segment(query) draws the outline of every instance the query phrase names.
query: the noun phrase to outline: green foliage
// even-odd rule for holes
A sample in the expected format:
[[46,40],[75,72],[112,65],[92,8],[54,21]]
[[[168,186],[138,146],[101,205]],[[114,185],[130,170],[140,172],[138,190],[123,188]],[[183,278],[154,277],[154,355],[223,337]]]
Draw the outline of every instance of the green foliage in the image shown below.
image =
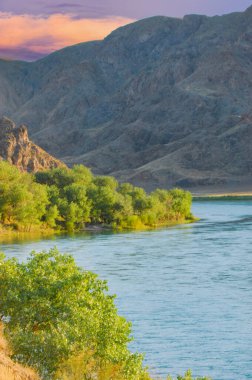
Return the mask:
[[180,217],[184,215],[187,219],[191,217],[191,209],[192,197],[191,193],[183,191],[184,190],[178,189],[174,189],[169,192],[172,198],[172,209],[175,214]]
[[[0,315],[5,317],[5,332],[11,344],[15,359],[22,363],[37,369],[43,379],[60,379],[64,378],[63,374],[76,370],[83,371],[83,376],[78,379],[103,378],[102,374],[115,371],[119,378],[126,380],[146,380],[148,376],[142,366],[142,356],[130,353],[126,345],[131,340],[129,323],[117,314],[117,310],[114,304],[114,296],[108,295],[106,282],[99,280],[95,274],[83,270],[78,267],[71,256],[60,254],[55,248],[48,252],[32,253],[26,263],[19,263],[15,260],[8,260],[0,255]],[[77,367],[73,364],[78,358],[80,362]]]
[[14,167],[3,161],[0,164],[0,223],[5,226],[9,226],[20,230],[29,231],[35,228],[48,228],[71,231],[80,230],[88,223],[109,225],[114,228],[129,229],[139,229],[164,225],[174,222],[182,222],[187,219],[191,219],[191,194],[180,189],[176,189],[169,191],[159,189],[148,195],[142,188],[136,187],[128,183],[120,184],[113,177],[101,176],[94,177],[88,168],[77,164],[73,169],[59,168],[37,173],[33,176],[26,173],[21,173]]
[[47,186],[48,195],[51,205],[57,208],[58,214],[55,219],[55,227],[62,228],[71,231],[77,230],[82,228],[84,224],[90,221],[90,217],[91,203],[86,194],[87,188],[92,182],[92,175],[89,169],[77,164],[72,170],[65,168],[59,168],[43,172],[36,173],[35,176],[36,181]]
[[57,224],[57,220],[59,217],[59,213],[58,209],[56,205],[54,205],[49,207],[45,215],[45,220],[47,225],[51,228],[55,228]]
[[[192,373],[189,369],[185,374],[184,376],[177,376],[177,379],[175,380],[210,380],[210,378],[206,377],[202,377],[198,378],[200,377],[194,378],[192,377]],[[167,380],[173,380],[172,377],[168,376]]]
[[3,161],[0,164],[0,222],[6,226],[13,226],[20,230],[30,230],[35,226],[41,224],[41,221],[46,212],[46,209],[49,203],[46,187],[43,186],[34,182],[32,176],[26,173],[20,173],[17,168]]
[[55,185],[57,188],[61,189],[73,183],[74,182],[74,178],[73,174],[71,170],[67,168],[56,168],[54,169],[42,172],[35,173],[35,177],[36,181],[42,184],[45,184],[49,186]]
[[114,221],[114,216],[115,208],[117,200],[117,194],[114,190],[109,187],[105,186],[98,186],[94,184],[89,188],[88,193],[89,199],[91,200],[92,206],[92,215],[91,219],[93,223],[103,223],[110,224]]
[[93,181],[96,186],[100,188],[105,188],[113,190],[111,191],[116,191],[117,187],[118,187],[118,183],[114,177],[106,176],[96,176]]

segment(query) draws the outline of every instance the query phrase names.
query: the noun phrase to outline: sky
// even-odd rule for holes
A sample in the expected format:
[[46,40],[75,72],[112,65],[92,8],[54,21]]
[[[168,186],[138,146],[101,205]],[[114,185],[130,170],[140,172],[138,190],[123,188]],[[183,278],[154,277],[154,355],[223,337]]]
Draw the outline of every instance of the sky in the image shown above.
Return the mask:
[[116,28],[137,20],[151,16],[160,15],[175,17],[182,17],[186,14],[205,14],[211,16],[224,14],[239,11],[243,11],[252,4],[252,0],[23,0],[0,0],[0,57],[7,59],[18,59],[30,61],[38,59],[58,49],[81,42],[102,39]]

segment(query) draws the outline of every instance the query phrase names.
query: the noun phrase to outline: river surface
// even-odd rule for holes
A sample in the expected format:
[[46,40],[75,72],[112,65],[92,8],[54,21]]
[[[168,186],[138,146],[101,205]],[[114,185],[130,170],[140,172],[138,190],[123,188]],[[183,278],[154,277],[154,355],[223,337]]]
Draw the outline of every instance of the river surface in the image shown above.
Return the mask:
[[31,250],[41,251],[57,245],[59,251],[73,254],[80,265],[99,274],[102,278],[108,280],[110,291],[118,296],[116,302],[120,313],[133,323],[133,332],[135,340],[130,349],[146,353],[145,360],[152,374],[165,378],[168,373],[175,375],[191,368],[194,375],[209,375],[215,380],[239,380],[252,379],[252,201],[200,201],[193,204],[193,213],[202,219],[197,223],[153,231],[114,234],[108,233],[59,237],[35,241],[6,243],[1,245],[1,249],[9,256],[14,256],[23,260]]

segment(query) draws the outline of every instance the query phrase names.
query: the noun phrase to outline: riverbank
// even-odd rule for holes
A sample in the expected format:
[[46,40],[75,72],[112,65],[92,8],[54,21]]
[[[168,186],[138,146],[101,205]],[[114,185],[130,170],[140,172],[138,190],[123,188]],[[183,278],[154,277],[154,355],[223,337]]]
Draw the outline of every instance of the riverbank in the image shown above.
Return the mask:
[[215,193],[217,194],[211,194],[197,195],[193,195],[193,201],[208,200],[206,201],[225,200],[251,200],[252,198],[252,193],[233,193],[221,194]]
[[78,235],[82,233],[91,233],[91,234],[108,232],[112,233],[141,231],[154,230],[165,228],[173,227],[177,225],[190,224],[199,221],[200,219],[196,217],[193,217],[188,219],[180,219],[175,221],[171,221],[152,225],[139,224],[134,227],[126,226],[121,226],[101,224],[90,224],[86,225],[83,229],[75,231],[70,232],[66,230],[59,230],[47,229],[28,231],[20,231],[8,228],[0,228],[0,243],[6,243],[16,241],[24,241],[39,240],[45,238],[54,238],[54,237],[67,235],[71,236]]
[[61,234],[61,232],[50,229],[41,230],[25,231],[19,231],[14,229],[1,227],[0,230],[0,242],[6,242],[16,240],[21,241],[38,240],[42,238],[49,237],[57,236]]
[[3,334],[3,326],[1,322],[0,325],[0,380],[39,380],[38,376],[33,370],[14,362],[11,358],[11,353],[8,346],[7,342]]

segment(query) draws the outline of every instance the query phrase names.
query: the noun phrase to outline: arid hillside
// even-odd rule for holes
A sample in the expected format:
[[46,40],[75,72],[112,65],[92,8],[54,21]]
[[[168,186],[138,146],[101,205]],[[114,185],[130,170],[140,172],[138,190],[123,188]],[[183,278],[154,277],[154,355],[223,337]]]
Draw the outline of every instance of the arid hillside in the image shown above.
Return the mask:
[[139,21],[118,29],[102,41],[84,43],[64,49],[34,63],[0,61],[0,114],[10,116],[16,123],[28,125],[33,141],[49,152],[68,164],[82,163],[92,168],[98,174],[113,174],[120,180],[144,186],[148,190],[158,187],[168,188],[175,185],[191,189],[208,188],[248,190],[252,183],[252,11],[252,6],[244,12],[212,17],[189,15],[179,19],[159,16]]

